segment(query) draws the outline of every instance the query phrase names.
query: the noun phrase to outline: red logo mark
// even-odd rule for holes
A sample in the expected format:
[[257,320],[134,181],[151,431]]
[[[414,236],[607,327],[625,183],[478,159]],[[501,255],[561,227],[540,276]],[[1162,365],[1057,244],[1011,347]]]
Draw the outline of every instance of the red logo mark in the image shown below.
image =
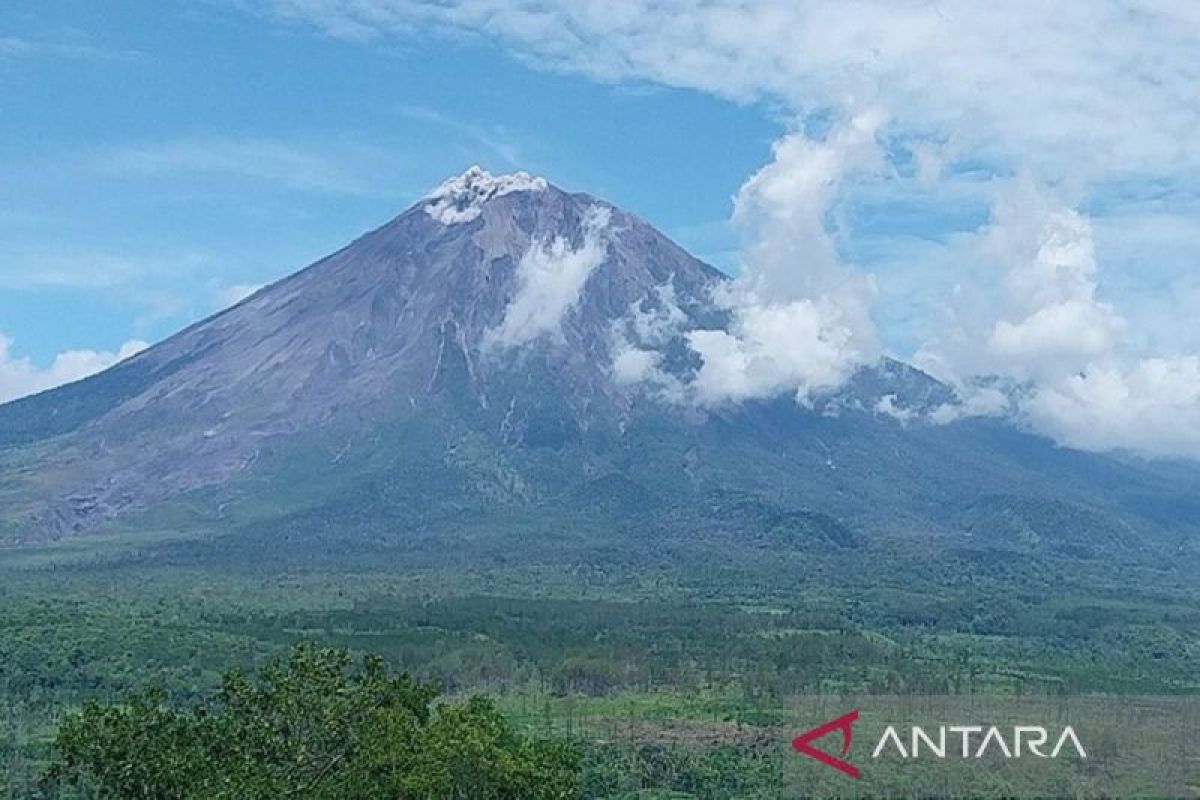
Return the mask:
[[[850,777],[856,779],[860,777],[860,769],[844,760],[850,751],[853,735],[852,725],[859,719],[859,711],[857,709],[802,734],[793,740],[792,745],[795,750],[838,770]],[[812,746],[812,742],[838,730],[842,732],[842,749],[839,758]]]

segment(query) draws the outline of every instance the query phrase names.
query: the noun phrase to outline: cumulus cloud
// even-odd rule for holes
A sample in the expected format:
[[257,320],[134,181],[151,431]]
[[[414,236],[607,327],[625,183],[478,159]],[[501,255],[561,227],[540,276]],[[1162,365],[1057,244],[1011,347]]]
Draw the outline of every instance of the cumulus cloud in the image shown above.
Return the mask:
[[977,381],[968,381],[958,386],[958,398],[956,402],[943,404],[932,411],[929,416],[931,421],[937,424],[946,424],[969,417],[998,417],[1007,416],[1013,412],[1013,396],[1010,392],[994,386],[982,385]]
[[[1188,354],[1162,357],[1142,357],[1126,346],[1123,335],[1129,325],[1115,307],[1100,298],[1092,226],[1082,213],[1064,206],[1026,178],[998,197],[990,225],[980,234],[979,252],[1003,270],[1002,291],[991,298],[992,314],[969,309],[949,336],[926,344],[917,359],[925,368],[960,384],[964,403],[939,409],[933,419],[944,422],[975,414],[991,415],[1011,410],[1032,428],[1074,448],[1094,450],[1120,448],[1158,454],[1200,456],[1200,357]],[[975,375],[1005,375],[1013,382],[1007,393],[994,386],[980,388]]]
[[534,241],[518,263],[516,271],[517,290],[500,324],[486,332],[483,341],[485,349],[518,347],[545,335],[561,335],[561,324],[564,316],[576,303],[589,276],[605,260],[607,253],[605,234],[611,215],[610,208],[593,204],[583,221],[583,239],[578,248],[573,248],[565,237],[559,236],[548,242]]
[[1200,356],[1187,355],[1139,359],[1129,363],[1113,359],[1038,386],[1032,395],[1022,406],[1022,411],[1035,428],[1072,447],[1089,450],[1120,448],[1166,455],[1200,457]]
[[764,295],[788,299],[836,296],[861,316],[857,323],[865,330],[869,328],[863,295],[869,294],[870,282],[844,266],[828,227],[827,215],[845,182],[881,171],[884,159],[876,137],[886,118],[879,110],[872,110],[855,115],[832,129],[821,139],[792,131],[773,144],[771,162],[760,169],[743,184],[734,199],[733,220],[743,239],[742,282]]
[[885,118],[874,110],[856,115],[818,140],[796,131],[775,142],[772,161],[748,179],[735,196],[733,219],[744,238],[739,279],[715,298],[732,313],[729,330],[699,330],[688,333],[688,342],[703,362],[692,387],[700,404],[715,405],[788,393],[805,403],[815,391],[836,387],[858,366],[875,356],[878,347],[868,305],[874,288],[870,276],[843,265],[828,229],[827,213],[843,182],[879,169],[883,161],[875,135]]
[[[685,320],[669,287],[663,287],[651,309],[635,307],[618,326],[612,348],[614,377],[620,385],[649,384],[672,399],[684,397],[709,407],[788,394],[806,405],[814,392],[839,386],[858,366],[876,356],[878,348],[868,306],[874,287],[870,277],[842,263],[828,228],[827,213],[843,182],[880,168],[883,159],[875,136],[884,116],[874,111],[856,115],[818,139],[796,131],[775,142],[772,161],[749,178],[735,195],[733,220],[744,240],[739,278],[714,290],[713,302],[729,314],[727,328],[682,330]],[[677,334],[699,358],[700,368],[685,381],[662,370],[662,348]]]
[[649,381],[660,371],[661,353],[653,350],[639,348],[624,340],[618,339],[613,349],[612,366],[613,376],[618,385],[627,386]]
[[654,302],[646,307],[641,303],[635,304],[628,316],[628,322],[638,341],[652,347],[662,347],[681,332],[687,321],[687,316],[679,306],[674,286],[668,282],[656,287]]
[[994,363],[1005,371],[1036,375],[1074,370],[1114,350],[1125,326],[1112,306],[1097,299],[1095,251],[1090,223],[1076,210],[1046,207],[1046,201],[1025,181],[1018,192],[1001,196],[985,246],[1010,262],[1006,277],[1009,316],[996,321],[987,339],[987,349]]
[[128,340],[115,352],[88,350],[72,350],[59,353],[47,368],[38,368],[30,359],[16,356],[11,352],[12,340],[0,333],[0,403],[33,394],[92,375],[140,352],[148,346],[146,342],[138,340]]
[[664,354],[658,350],[642,348],[617,335],[613,340],[610,351],[612,355],[611,372],[614,383],[619,387],[647,390],[652,394],[670,403],[685,403],[688,398],[688,389],[680,378],[663,367]]
[[842,383],[854,366],[862,362],[865,354],[855,348],[852,330],[844,321],[841,309],[827,300],[799,300],[786,303],[764,302],[751,295],[738,301],[730,330],[696,330],[688,334],[689,345],[701,357],[702,365],[692,382],[696,396],[702,405],[715,405],[792,393],[800,403],[806,403],[814,391],[836,387]]
[[917,353],[918,364],[949,379],[975,374],[1003,374],[1025,379],[1041,379],[1077,371],[1117,349],[1126,325],[1113,306],[1098,297],[1096,257],[1091,224],[1081,213],[1064,206],[1025,175],[996,196],[990,222],[975,240],[968,240],[962,257],[1000,269],[1001,281],[997,284],[984,280],[974,287],[973,305],[965,303],[952,327]]
[[877,413],[894,419],[904,424],[912,421],[920,416],[918,411],[900,406],[897,402],[897,394],[888,394],[881,397],[875,405],[874,410]]

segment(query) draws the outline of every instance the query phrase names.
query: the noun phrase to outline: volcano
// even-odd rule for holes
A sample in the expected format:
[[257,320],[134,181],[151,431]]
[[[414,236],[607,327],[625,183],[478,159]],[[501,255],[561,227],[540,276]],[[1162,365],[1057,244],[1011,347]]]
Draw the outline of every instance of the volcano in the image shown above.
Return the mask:
[[1069,451],[1001,419],[964,419],[936,425],[920,413],[954,401],[953,390],[914,368],[888,359],[864,365],[841,386],[804,405],[789,396],[719,407],[697,406],[681,390],[700,365],[686,334],[728,327],[728,311],[715,298],[728,279],[634,215],[587,194],[571,193],[524,173],[494,176],[476,168],[447,181],[401,215],[342,249],[96,376],[0,407],[0,541],[17,544],[109,531],[203,530],[267,538],[309,531],[333,541],[409,540],[462,524],[505,524],[520,537],[522,520],[551,519],[565,542],[582,530],[593,539],[617,531],[682,547],[707,536],[737,537],[788,549],[860,547],[878,537],[979,538],[1014,548],[1050,548],[1088,558],[1120,553],[1169,552],[1195,541],[1199,471],[1191,465]]

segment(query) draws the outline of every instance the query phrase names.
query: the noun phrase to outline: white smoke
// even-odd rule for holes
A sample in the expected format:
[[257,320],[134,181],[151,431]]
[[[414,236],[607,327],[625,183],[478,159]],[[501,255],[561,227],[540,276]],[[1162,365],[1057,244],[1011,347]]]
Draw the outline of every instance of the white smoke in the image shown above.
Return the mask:
[[544,178],[530,176],[526,171],[495,176],[476,165],[469,168],[462,174],[446,180],[426,196],[423,210],[432,218],[447,226],[473,221],[481,215],[483,206],[488,200],[516,192],[547,191],[548,185]]

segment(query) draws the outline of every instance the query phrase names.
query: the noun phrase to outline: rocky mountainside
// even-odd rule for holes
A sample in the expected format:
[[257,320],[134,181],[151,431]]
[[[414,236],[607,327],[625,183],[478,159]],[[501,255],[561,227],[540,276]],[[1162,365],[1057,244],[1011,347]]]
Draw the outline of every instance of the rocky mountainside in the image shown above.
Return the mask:
[[[0,541],[23,542],[109,529],[158,528],[374,530],[385,536],[525,513],[661,534],[714,530],[758,536],[774,530],[788,546],[848,546],[879,535],[990,536],[1021,545],[1134,550],[1149,542],[1176,547],[1196,530],[1195,469],[1071,452],[992,419],[916,425],[891,409],[930,409],[954,399],[950,390],[917,370],[889,360],[861,370],[843,388],[807,409],[786,398],[707,410],[671,397],[669,383],[696,370],[696,355],[685,346],[686,331],[728,324],[712,290],[726,279],[636,217],[586,194],[569,193],[523,173],[496,177],[474,168],[438,188],[409,210],[341,250],[94,378],[0,407]],[[636,346],[648,343],[665,355],[653,366],[666,380],[651,388],[627,377],[648,368]]]

